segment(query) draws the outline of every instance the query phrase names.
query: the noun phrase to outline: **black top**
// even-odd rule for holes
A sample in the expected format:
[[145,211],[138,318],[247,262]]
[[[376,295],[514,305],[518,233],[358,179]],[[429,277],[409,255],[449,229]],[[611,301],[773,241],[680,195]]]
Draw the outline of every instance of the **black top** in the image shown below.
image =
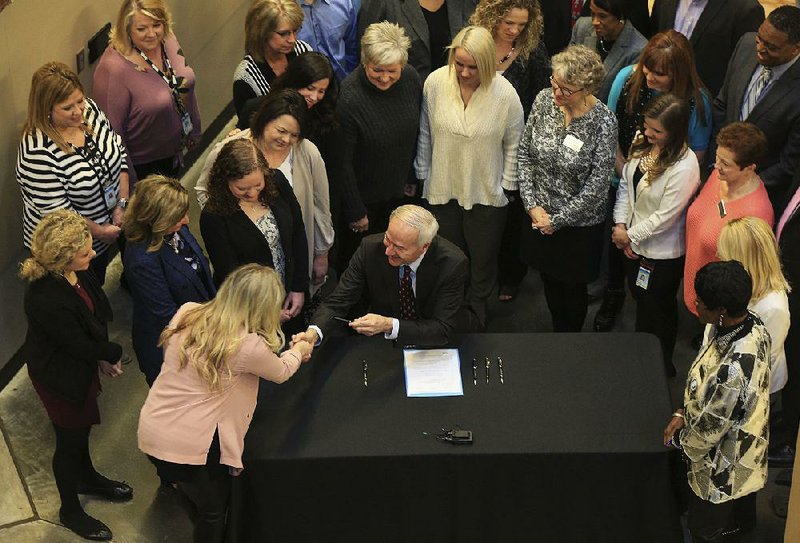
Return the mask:
[[108,340],[107,325],[113,317],[109,301],[93,273],[89,271],[77,271],[79,283],[92,300],[94,312],[90,311],[85,302],[65,278],[49,274],[27,286],[23,305],[29,325],[23,350],[31,377],[55,395],[76,404],[84,404],[92,378],[97,375],[99,359],[114,363],[120,360],[122,353],[121,346]]
[[[201,213],[200,222],[201,233],[214,270],[214,280],[218,287],[230,273],[239,266],[250,263],[256,263],[272,267],[273,259],[266,238],[252,220],[241,210],[225,215],[210,212],[207,205]],[[309,285],[307,243],[301,210],[291,187],[283,174],[278,170],[273,170],[273,180],[280,194],[269,206],[277,222],[285,258],[285,287],[287,292],[304,292]]]
[[503,72],[503,76],[512,84],[517,92],[524,111],[524,117],[526,121],[530,112],[534,98],[543,89],[549,86],[549,78],[551,74],[550,58],[544,42],[540,41],[536,49],[531,52],[527,60],[517,57],[511,65]]
[[448,16],[447,2],[443,2],[440,8],[436,11],[432,12],[420,6],[429,30],[431,59],[431,72],[447,64],[448,53],[446,49],[450,44],[451,40]]

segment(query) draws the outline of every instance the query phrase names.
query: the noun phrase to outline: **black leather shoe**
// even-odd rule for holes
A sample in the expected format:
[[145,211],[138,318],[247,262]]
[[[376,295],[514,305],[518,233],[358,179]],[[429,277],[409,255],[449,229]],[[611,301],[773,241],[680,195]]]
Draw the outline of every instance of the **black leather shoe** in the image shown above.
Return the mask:
[[795,449],[790,445],[786,444],[773,449],[768,450],[768,459],[770,467],[791,467],[793,464],[795,456]]
[[102,522],[90,516],[81,510],[78,513],[70,514],[59,513],[60,520],[63,525],[78,535],[88,540],[97,541],[107,541],[111,540],[113,536],[111,530]]
[[78,484],[78,494],[90,495],[112,501],[119,502],[130,501],[133,497],[133,491],[131,487],[124,482],[114,481],[106,478],[101,475],[97,475],[92,481]]
[[625,299],[625,293],[624,289],[607,289],[604,294],[602,303],[594,319],[594,330],[597,332],[609,332],[613,326],[614,322],[624,303]]

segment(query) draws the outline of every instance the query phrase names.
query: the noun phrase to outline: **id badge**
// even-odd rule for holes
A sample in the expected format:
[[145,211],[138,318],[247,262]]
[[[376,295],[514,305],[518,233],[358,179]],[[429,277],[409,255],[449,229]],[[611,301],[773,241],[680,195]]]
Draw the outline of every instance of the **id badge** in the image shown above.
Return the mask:
[[181,119],[182,123],[182,128],[184,136],[188,136],[193,131],[193,125],[190,116],[188,112],[183,114]]
[[635,284],[636,286],[641,288],[644,290],[648,289],[650,277],[651,277],[652,269],[648,267],[644,264],[640,264]]
[[579,153],[584,143],[584,142],[577,138],[571,134],[567,134],[562,142],[564,146],[565,146],[576,153]]
[[105,202],[107,209],[112,210],[116,207],[118,200],[117,193],[115,187],[112,186],[104,188],[104,196]]

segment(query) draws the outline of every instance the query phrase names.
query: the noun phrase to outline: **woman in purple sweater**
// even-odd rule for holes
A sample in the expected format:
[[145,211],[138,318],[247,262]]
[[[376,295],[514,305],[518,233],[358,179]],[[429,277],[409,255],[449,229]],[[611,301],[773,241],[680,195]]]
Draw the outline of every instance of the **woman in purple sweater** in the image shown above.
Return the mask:
[[201,131],[199,111],[194,91],[195,85],[194,71],[188,67],[178,42],[171,29],[172,21],[171,15],[162,0],[124,0],[115,25],[110,34],[110,45],[102,56],[94,74],[93,97],[110,120],[116,132],[121,135],[128,152],[128,162],[131,187],[137,179],[155,173],[175,177],[180,167],[183,148],[192,146],[200,139]]

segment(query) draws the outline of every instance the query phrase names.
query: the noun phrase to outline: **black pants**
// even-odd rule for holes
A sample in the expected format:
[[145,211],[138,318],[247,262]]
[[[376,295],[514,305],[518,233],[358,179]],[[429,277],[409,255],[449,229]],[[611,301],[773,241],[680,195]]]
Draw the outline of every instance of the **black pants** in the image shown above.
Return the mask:
[[530,227],[530,221],[524,210],[520,197],[518,195],[508,204],[505,226],[502,236],[498,258],[498,280],[500,287],[507,286],[515,289],[520,285],[528,270],[527,264],[523,262],[520,257],[521,231],[523,227]]
[[231,477],[219,469],[210,468],[203,470],[190,482],[184,482],[178,483],[181,489],[193,503],[197,509],[197,516],[194,526],[194,543],[220,543],[224,540],[226,528],[226,518],[231,488]]
[[61,512],[67,515],[83,511],[78,498],[78,485],[82,482],[88,482],[97,476],[90,457],[88,440],[91,427],[77,428],[66,428],[53,424],[56,436],[56,446],[52,463],[53,471],[61,502]]
[[564,282],[555,277],[545,273],[541,273],[545,297],[551,316],[554,332],[581,332],[585,320],[588,308],[588,302],[587,283],[576,283]]
[[[663,360],[666,368],[672,368],[672,357],[677,335],[678,321],[677,294],[683,274],[685,257],[660,260],[641,258],[637,260],[626,259],[626,269],[630,290],[637,304],[635,330],[639,332],[652,333],[659,339],[661,345]],[[637,276],[641,265],[647,266],[651,270],[647,289],[636,286]]]
[[[135,164],[134,169],[138,180],[141,180],[152,174],[160,174],[168,177],[177,178],[180,170],[180,165],[176,162],[175,157],[167,157],[150,162],[141,164]],[[130,186],[130,192],[132,195],[134,186]]]
[[352,256],[359,246],[363,237],[377,233],[383,233],[388,229],[389,216],[395,208],[406,202],[401,198],[366,205],[369,224],[367,231],[362,233],[353,232],[350,227],[350,223],[340,219],[336,233],[336,246],[334,250],[335,256],[332,264],[340,276],[347,267]]
[[695,543],[732,543],[740,541],[741,534],[754,528],[756,524],[756,493],[752,493],[737,499],[718,504],[711,503],[696,496],[691,490],[688,499],[688,528]]

